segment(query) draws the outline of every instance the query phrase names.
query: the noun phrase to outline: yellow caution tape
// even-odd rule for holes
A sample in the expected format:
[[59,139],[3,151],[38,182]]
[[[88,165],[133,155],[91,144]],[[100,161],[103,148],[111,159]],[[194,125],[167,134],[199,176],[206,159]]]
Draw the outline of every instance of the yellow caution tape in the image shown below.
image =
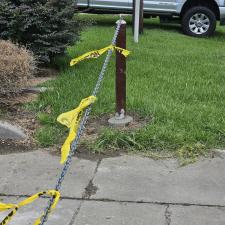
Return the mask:
[[76,137],[80,121],[83,114],[84,109],[88,107],[90,105],[94,103],[97,99],[95,96],[90,96],[82,100],[77,108],[73,110],[62,114],[58,116],[57,121],[62,124],[70,128],[69,135],[63,145],[61,149],[61,162],[59,163],[63,164],[66,160],[69,154],[71,144],[75,138]]
[[[44,195],[48,195],[53,197],[54,201],[52,206],[51,207],[50,212],[55,208],[60,198],[60,194],[58,191],[52,190],[51,190],[44,192],[40,192],[24,200],[18,204],[8,204],[0,203],[0,212],[2,211],[6,211],[10,209],[12,209],[12,211],[6,216],[2,222],[0,222],[0,225],[7,225],[10,221],[12,218],[16,213],[20,207],[27,205],[31,203],[37,199]],[[33,225],[39,225],[41,222],[41,218],[43,217],[41,217],[37,219]]]
[[130,51],[119,47],[114,46],[114,50],[115,48],[118,52],[126,57],[128,57],[128,56],[130,53]]
[[122,54],[126,57],[130,54],[130,51],[127,50],[122,48],[117,47],[113,45],[110,45],[106,47],[99,50],[90,51],[90,52],[83,54],[83,55],[72,60],[71,59],[70,66],[74,66],[75,65],[81,61],[86,60],[84,59],[97,58],[106,52],[106,51],[111,50],[116,50]]

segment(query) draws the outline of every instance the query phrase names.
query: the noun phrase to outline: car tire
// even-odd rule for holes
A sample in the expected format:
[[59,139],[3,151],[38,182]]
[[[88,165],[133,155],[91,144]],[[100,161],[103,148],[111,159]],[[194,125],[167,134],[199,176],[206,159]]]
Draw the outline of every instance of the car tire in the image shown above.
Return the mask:
[[182,27],[184,34],[191,36],[198,37],[207,37],[213,35],[215,31],[216,27],[216,17],[212,10],[206,7],[196,6],[197,7],[193,7],[186,11],[186,12],[182,18]]

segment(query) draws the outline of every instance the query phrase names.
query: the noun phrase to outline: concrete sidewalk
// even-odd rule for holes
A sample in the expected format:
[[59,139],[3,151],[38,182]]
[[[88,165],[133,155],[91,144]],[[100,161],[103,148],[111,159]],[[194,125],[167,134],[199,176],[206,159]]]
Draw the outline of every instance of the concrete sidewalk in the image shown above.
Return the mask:
[[[71,168],[64,181],[61,193],[63,198],[59,203],[56,210],[52,213],[47,224],[56,225],[181,225],[225,225],[225,158],[215,158],[202,160],[197,163],[183,167],[179,167],[176,160],[154,160],[137,156],[124,156],[101,159],[103,160],[92,161],[74,158]],[[25,197],[44,190],[53,189],[61,167],[59,163],[59,157],[50,154],[44,151],[36,151],[32,152],[4,155],[0,155],[0,201],[7,203],[17,203]],[[41,199],[30,205],[20,209],[10,225],[19,225],[32,224],[37,217],[40,216],[46,205],[47,199]],[[7,213],[0,213],[1,220]]]

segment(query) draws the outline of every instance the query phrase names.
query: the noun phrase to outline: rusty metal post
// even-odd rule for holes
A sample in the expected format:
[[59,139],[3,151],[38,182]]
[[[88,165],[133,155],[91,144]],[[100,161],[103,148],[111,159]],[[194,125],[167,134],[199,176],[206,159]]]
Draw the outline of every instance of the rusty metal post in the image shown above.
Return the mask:
[[[126,57],[117,51],[116,52],[116,112],[119,114],[124,113],[125,115],[126,109]],[[126,22],[123,20],[121,24],[120,30],[118,36],[116,44],[116,46],[121,48],[126,49]]]
[[[133,119],[133,118],[127,115],[126,114],[126,57],[123,55],[118,51],[116,51],[116,102],[116,114],[114,118],[109,119],[109,124],[115,127],[122,127],[127,125],[134,120]],[[117,39],[116,46],[121,48],[126,49],[126,21],[122,19],[121,24],[120,31],[119,31]]]
[[144,26],[143,22],[144,24],[144,0],[140,0],[140,13],[139,28],[139,33],[142,34],[143,34],[144,30],[143,26]]

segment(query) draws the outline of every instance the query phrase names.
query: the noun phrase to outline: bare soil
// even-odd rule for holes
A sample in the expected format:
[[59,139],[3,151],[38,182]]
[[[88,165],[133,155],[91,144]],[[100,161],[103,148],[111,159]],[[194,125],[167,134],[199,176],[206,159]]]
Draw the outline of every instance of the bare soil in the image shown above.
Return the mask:
[[[124,151],[121,151],[123,150],[117,151],[109,151],[98,153],[96,153],[87,148],[87,146],[81,145],[77,148],[77,149],[75,153],[75,157],[82,159],[90,160],[91,161],[98,161],[99,159],[108,158],[117,157],[128,152]],[[45,149],[50,153],[50,154],[60,156],[61,154],[61,146],[54,146],[50,148]]]
[[[119,156],[122,154],[127,154],[128,152],[127,150],[123,149],[113,150],[115,149],[107,149],[107,151],[101,152],[94,152],[90,149],[89,149],[87,145],[81,143],[84,143],[84,141],[94,141],[99,135],[102,129],[109,126],[108,121],[108,119],[112,117],[114,115],[105,114],[100,116],[96,117],[90,119],[86,126],[86,128],[84,134],[82,135],[81,142],[76,151],[75,156],[79,158],[96,161],[100,159],[106,158],[110,158]],[[150,118],[146,118],[138,116],[137,114],[131,113],[129,114],[134,118],[134,122],[123,128],[119,130],[121,130],[125,131],[126,130],[136,130],[141,128],[147,124],[150,120]],[[57,145],[55,146],[47,149],[51,154],[60,156],[61,152],[61,146]],[[115,129],[117,128],[112,128]]]
[[[27,110],[22,107],[25,104],[34,101],[38,98],[38,94],[22,92],[21,93],[10,97],[0,98],[0,108],[3,113],[0,119],[4,120],[10,123],[18,126],[22,128],[28,137],[27,139],[22,141],[4,140],[0,140],[0,154],[8,154],[17,152],[21,152],[33,150],[35,148],[37,148],[37,144],[34,139],[34,132],[39,126],[35,113]],[[50,80],[54,79],[58,72],[51,69],[42,69],[41,72],[39,70],[39,75],[43,75],[43,77],[35,77],[29,79],[27,87],[36,86]],[[51,74],[51,76],[44,77],[47,74]]]
[[[10,98],[1,99],[0,102],[5,114],[3,115],[3,119],[22,128],[29,138],[23,141],[17,142],[10,140],[0,140],[0,154],[8,154],[17,152],[21,152],[32,151],[38,148],[38,146],[33,137],[35,132],[39,127],[40,125],[36,117],[36,114],[23,108],[23,104],[31,102],[38,98],[38,94],[28,93],[22,92],[21,94]],[[85,140],[94,141],[99,135],[102,129],[109,126],[108,123],[108,119],[114,116],[113,114],[105,114],[97,117],[91,118],[86,127],[85,133],[83,134],[81,142]],[[115,151],[111,150],[105,152],[97,153],[91,151],[85,145],[81,144],[78,148],[76,154],[77,157],[92,160],[98,160],[102,158],[115,157],[127,152],[125,150]],[[30,79],[28,85],[29,87],[36,86],[54,78],[56,74],[57,76],[57,71],[48,70],[44,69],[44,70],[39,71],[39,77],[37,77]],[[134,121],[126,127],[122,128],[123,131],[130,130],[135,130],[139,129],[147,124],[151,118],[145,118],[133,113],[128,114],[134,118]],[[60,148],[62,147],[57,145],[47,149],[51,154],[60,155]],[[51,74],[51,76],[45,77],[46,74]]]

